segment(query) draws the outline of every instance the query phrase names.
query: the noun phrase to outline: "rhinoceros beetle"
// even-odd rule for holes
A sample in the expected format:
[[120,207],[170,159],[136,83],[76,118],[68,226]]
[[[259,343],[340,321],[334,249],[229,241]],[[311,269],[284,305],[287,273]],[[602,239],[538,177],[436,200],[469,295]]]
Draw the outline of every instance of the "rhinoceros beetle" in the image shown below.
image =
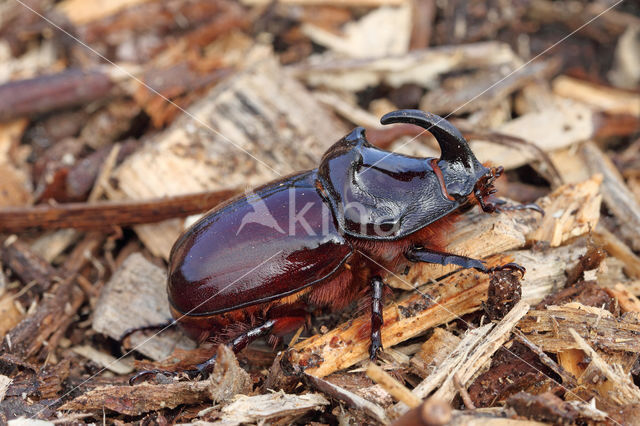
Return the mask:
[[[168,293],[172,314],[192,336],[201,341],[212,338],[230,345],[236,353],[260,336],[280,337],[304,325],[312,313],[322,308],[339,309],[366,295],[371,299],[370,356],[373,360],[382,348],[381,335],[384,284],[382,278],[384,270],[402,271],[412,262],[451,264],[488,273],[496,269],[525,269],[513,263],[489,270],[482,261],[445,252],[447,235],[461,209],[477,204],[487,213],[506,208],[493,198],[493,181],[502,173],[502,168],[488,168],[479,163],[461,133],[444,118],[417,110],[400,110],[382,116],[381,123],[410,123],[423,127],[434,135],[441,149],[441,158],[419,158],[381,150],[367,142],[363,128],[359,127],[330,147],[316,169],[296,173],[258,188],[247,195],[236,197],[210,211],[177,239],[170,253]],[[196,372],[206,371],[216,362],[213,358],[197,366]]]

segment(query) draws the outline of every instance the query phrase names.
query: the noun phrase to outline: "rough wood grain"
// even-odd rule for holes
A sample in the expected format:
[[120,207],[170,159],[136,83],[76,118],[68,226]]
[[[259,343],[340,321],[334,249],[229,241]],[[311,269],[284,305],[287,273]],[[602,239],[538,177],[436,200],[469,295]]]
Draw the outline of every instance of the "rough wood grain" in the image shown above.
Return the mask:
[[587,142],[581,146],[580,152],[591,173],[597,173],[603,175],[602,192],[603,199],[609,210],[616,216],[622,229],[622,235],[631,243],[631,247],[635,250],[640,250],[640,205],[633,194],[627,187],[624,180],[615,166],[609,158],[592,142]]
[[618,318],[606,317],[589,311],[583,308],[564,306],[550,306],[545,310],[532,310],[519,322],[518,327],[526,336],[529,340],[547,352],[556,352],[569,349],[583,349],[574,342],[568,328],[573,329],[590,342],[600,348],[605,348],[612,351],[619,351],[640,352],[640,342],[637,337],[640,332],[640,323],[629,318]]
[[92,323],[93,330],[120,341],[129,331],[151,326],[160,326],[153,330],[153,338],[148,338],[144,332],[136,331],[131,337],[131,342],[135,350],[155,360],[162,360],[171,354],[176,347],[184,349],[195,348],[195,343],[174,326],[168,327],[172,319],[166,294],[166,271],[148,261],[139,253],[134,253],[128,257],[103,288],[96,305]]

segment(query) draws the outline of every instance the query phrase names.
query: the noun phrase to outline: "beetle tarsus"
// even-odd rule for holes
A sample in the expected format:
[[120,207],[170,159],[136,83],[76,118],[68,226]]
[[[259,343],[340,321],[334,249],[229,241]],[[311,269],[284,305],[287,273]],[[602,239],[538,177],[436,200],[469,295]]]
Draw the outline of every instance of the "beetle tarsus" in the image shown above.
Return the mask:
[[426,248],[417,247],[413,247],[404,255],[407,259],[413,262],[419,262],[439,264],[443,266],[453,264],[465,268],[473,268],[482,272],[487,272],[488,270],[482,261],[465,256],[452,254],[438,251]]
[[369,354],[371,360],[375,360],[378,354],[383,348],[381,340],[381,328],[384,322],[383,317],[383,293],[384,283],[379,276],[373,276],[371,280],[372,303],[371,308],[371,325],[370,348]]
[[537,212],[544,216],[545,214],[544,210],[541,207],[534,203],[524,204],[508,204],[502,200],[500,200],[504,202],[496,207],[496,211],[501,212],[507,211],[522,210],[532,210]]

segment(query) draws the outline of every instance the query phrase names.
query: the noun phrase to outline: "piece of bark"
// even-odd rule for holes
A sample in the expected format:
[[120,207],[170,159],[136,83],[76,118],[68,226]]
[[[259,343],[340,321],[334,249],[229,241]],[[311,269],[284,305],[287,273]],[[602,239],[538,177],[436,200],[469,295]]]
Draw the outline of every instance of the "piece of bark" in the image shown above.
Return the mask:
[[127,415],[136,416],[151,411],[167,408],[174,408],[183,404],[196,404],[210,400],[210,391],[211,383],[207,380],[192,382],[182,382],[158,385],[145,384],[133,385],[99,387],[77,397],[61,406],[59,410],[82,411],[101,411],[106,409]]
[[92,329],[120,341],[129,331],[157,325],[153,339],[148,339],[143,331],[135,331],[131,337],[131,343],[137,351],[155,360],[162,360],[171,354],[175,348],[190,349],[195,348],[195,343],[174,326],[170,326],[172,319],[166,294],[166,271],[145,259],[141,253],[134,253],[128,257],[103,288],[94,311]]
[[70,68],[59,73],[35,77],[31,79],[13,81],[0,85],[0,121],[6,121],[23,116],[31,116],[85,104],[106,97],[111,91],[114,86],[114,81],[109,74],[100,70],[87,71]]
[[228,189],[199,193],[165,197],[136,201],[119,201],[88,203],[69,203],[53,205],[43,205],[21,208],[6,208],[0,209],[0,232],[19,232],[28,229],[51,229],[70,228],[90,230],[109,230],[116,226],[128,226],[144,223],[153,223],[176,217],[183,217],[204,212],[238,193],[236,189]]
[[577,304],[572,304],[563,306],[548,306],[546,310],[532,310],[519,322],[518,327],[528,339],[546,352],[556,353],[560,351],[571,349],[583,349],[573,341],[568,329],[573,328],[582,336],[598,347],[612,351],[623,351],[636,352],[640,351],[640,343],[637,338],[637,334],[640,333],[640,323],[625,317],[616,319],[610,316],[589,312],[589,307]]
[[329,405],[329,403],[321,394],[313,393],[298,395],[285,394],[281,392],[252,396],[241,396],[221,410],[221,418],[222,424],[237,424],[280,419],[286,423],[303,414],[313,410],[317,411],[322,410],[324,406]]
[[554,394],[549,392],[544,393],[540,395],[532,395],[524,392],[521,392],[510,397],[507,401],[507,406],[513,408],[519,416],[531,419],[548,422],[559,423],[574,423],[579,416],[579,412],[572,406]]
[[432,336],[422,344],[420,350],[411,360],[411,365],[423,379],[433,373],[452,352],[460,342],[460,338],[443,328],[437,327],[434,331]]
[[59,272],[49,263],[44,260],[34,253],[26,243],[12,238],[7,238],[0,249],[1,259],[4,266],[12,271],[12,274],[25,285],[35,282],[35,289],[40,293],[48,290],[56,279],[59,278]]
[[526,314],[529,309],[529,305],[521,301],[499,322],[496,325],[482,340],[449,375],[434,395],[435,398],[449,402],[451,402],[457,393],[453,382],[454,374],[458,374],[460,381],[463,387],[470,382],[475,374],[482,369],[484,365],[488,362],[493,354],[509,339],[512,329],[521,318]]
[[536,203],[546,212],[541,225],[534,231],[527,235],[528,241],[544,241],[549,243],[551,247],[557,247],[567,240],[583,234],[596,228],[600,215],[600,206],[602,198],[599,191],[602,180],[602,175],[594,175],[591,179],[577,184],[569,184],[558,188],[553,193]]
[[625,235],[625,239],[631,242],[631,247],[635,250],[640,250],[640,204],[636,199],[634,195],[627,187],[624,180],[615,166],[609,158],[592,142],[587,142],[581,146],[580,153],[592,174],[598,173],[603,175],[602,189],[601,193],[604,201],[607,207],[616,217],[621,227],[621,234]]
[[252,382],[251,378],[247,372],[239,366],[237,358],[231,349],[226,345],[218,345],[216,363],[209,379],[213,385],[210,388],[211,397],[214,403],[226,402],[238,394],[248,394],[252,389]]
[[[62,268],[65,272],[64,280],[51,289],[51,297],[43,297],[36,310],[20,322],[4,339],[2,349],[12,354],[26,358],[36,354],[54,333],[61,334],[70,324],[71,320],[85,299],[85,295],[75,284],[75,277],[90,260],[90,255],[96,251],[102,243],[104,236],[97,234],[87,234],[81,242],[77,244]],[[49,342],[46,349],[51,352],[56,346]]]
[[416,84],[423,87],[430,87],[445,73],[466,69],[484,68],[514,63],[519,60],[507,44],[496,42],[484,42],[464,45],[446,46],[412,51],[405,55],[384,58],[364,59],[337,59],[318,61],[309,61],[287,67],[295,76],[314,86],[323,86],[332,90],[354,92],[382,84],[396,88],[406,84]]
[[380,423],[385,425],[391,423],[383,408],[361,397],[354,393],[332,383],[310,374],[303,373],[304,380],[312,387],[335,399],[343,402],[354,408],[363,412]]
[[576,100],[611,114],[624,114],[640,116],[640,104],[638,93],[633,93],[606,86],[601,86],[574,78],[563,75],[555,78],[552,84],[554,93],[560,96]]
[[[121,197],[136,199],[233,188],[243,185],[254,186],[288,173],[313,168],[326,149],[347,133],[327,111],[316,102],[307,90],[280,67],[271,55],[248,63],[246,70],[219,84],[188,110],[188,114],[175,121],[172,126],[155,137],[117,168],[114,175],[119,184],[118,193],[109,193],[110,198]],[[155,256],[168,258],[171,247],[183,228],[183,220],[172,220],[165,223],[135,228],[139,237]]]
[[443,401],[439,401],[434,398],[429,398],[418,406],[410,410],[395,421],[393,425],[396,426],[412,426],[416,425],[427,426],[443,426],[451,423],[452,417],[452,411],[450,405]]
[[0,296],[0,340],[4,340],[6,334],[22,321],[25,315],[24,309],[19,309],[16,305],[16,298],[14,293],[6,292]]
[[[583,30],[582,34],[590,36],[603,43],[609,42],[624,32],[628,26],[640,25],[640,18],[630,13],[626,13],[614,8],[616,4],[598,3],[576,4],[570,11],[565,4],[546,0],[535,0],[527,3],[527,16],[534,21],[547,23],[562,22],[572,30]],[[586,26],[584,23],[593,21],[594,25]]]

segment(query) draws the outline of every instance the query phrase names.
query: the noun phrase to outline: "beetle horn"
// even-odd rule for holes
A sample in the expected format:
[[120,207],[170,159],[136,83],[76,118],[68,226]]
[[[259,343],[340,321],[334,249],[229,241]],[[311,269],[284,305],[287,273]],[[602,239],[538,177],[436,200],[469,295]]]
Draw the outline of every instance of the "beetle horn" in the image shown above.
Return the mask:
[[468,168],[474,164],[475,157],[463,136],[449,121],[437,115],[430,113],[426,113],[420,110],[408,109],[391,112],[384,115],[380,120],[383,125],[395,123],[407,123],[417,125],[432,133],[436,139],[441,149],[441,155],[440,160],[444,160],[452,163],[461,162]]

